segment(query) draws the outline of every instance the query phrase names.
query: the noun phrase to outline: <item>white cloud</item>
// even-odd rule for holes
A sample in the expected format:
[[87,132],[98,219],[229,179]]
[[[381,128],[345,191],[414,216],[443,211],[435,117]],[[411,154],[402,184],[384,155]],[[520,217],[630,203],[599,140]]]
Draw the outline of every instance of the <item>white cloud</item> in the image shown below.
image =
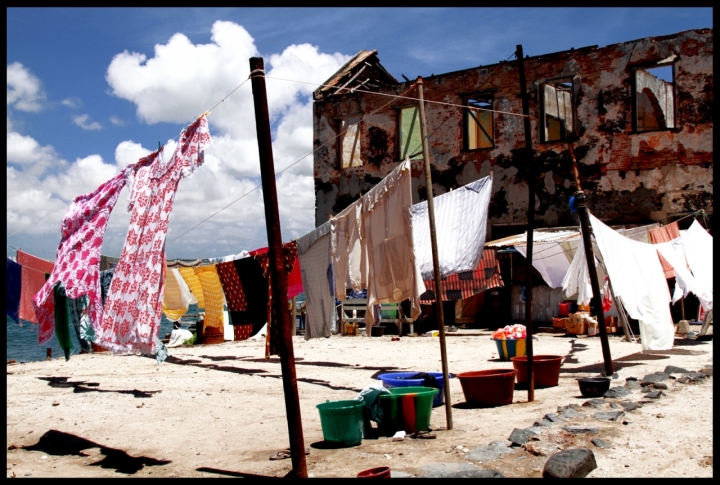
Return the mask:
[[90,122],[91,118],[88,114],[83,114],[74,117],[73,122],[78,126],[86,130],[99,130],[103,128],[99,123],[94,121]]
[[[249,81],[211,111],[209,118],[212,143],[206,152],[204,165],[180,182],[173,207],[167,239],[167,257],[217,257],[266,246],[267,242],[257,138],[251,89]],[[185,124],[216,104],[248,78],[250,57],[259,55],[253,39],[244,28],[231,22],[218,21],[213,24],[210,44],[194,44],[182,33],[174,34],[166,44],[156,44],[153,57],[126,51],[115,56],[109,64],[106,77],[112,93],[135,104],[138,118],[145,123],[167,122]],[[304,158],[279,176],[276,181],[283,240],[288,241],[306,234],[314,228],[315,201],[312,160],[312,104],[310,97],[315,85],[269,79],[277,77],[320,84],[346,62],[350,56],[321,53],[316,47],[305,44],[288,46],[282,53],[266,56],[268,102],[274,128],[273,141],[275,169],[279,171]],[[42,229],[30,225],[46,208],[67,206],[76,195],[91,191],[129,164],[152,151],[129,139],[117,145],[114,162],[103,161],[99,155],[90,155],[70,163],[59,160],[52,147],[43,147],[32,138],[8,132],[8,157],[18,167],[8,167],[8,190],[19,203],[8,204],[8,233],[19,227],[27,228],[28,233]],[[103,246],[103,254],[120,255],[128,229],[127,194],[125,190],[111,216]],[[48,218],[42,230],[59,238],[59,224],[64,210]],[[100,129],[99,124],[84,113],[73,120],[84,129]],[[62,165],[61,171],[45,175],[34,167],[48,167],[52,163]],[[163,160],[169,160],[176,145],[176,140],[167,140]],[[111,116],[110,122],[117,126],[122,120]]]
[[40,80],[36,77],[25,67],[21,63],[16,62],[7,66],[7,105],[21,111],[32,112],[37,112],[42,111],[46,96],[42,89]]
[[73,97],[70,97],[65,99],[60,103],[64,106],[75,109],[80,108],[84,105],[81,99]]
[[115,116],[111,116],[109,119],[111,123],[115,126],[125,126],[126,124],[126,122],[119,118]]

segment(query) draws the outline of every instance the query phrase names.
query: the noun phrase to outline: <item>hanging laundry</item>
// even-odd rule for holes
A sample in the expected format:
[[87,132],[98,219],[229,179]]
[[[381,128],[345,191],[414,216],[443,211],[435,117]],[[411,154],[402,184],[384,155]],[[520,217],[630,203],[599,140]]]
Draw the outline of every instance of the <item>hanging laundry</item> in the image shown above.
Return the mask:
[[242,287],[242,283],[233,262],[224,262],[215,264],[217,271],[227,303],[229,312],[240,312],[247,311],[247,300]]
[[306,235],[298,239],[297,246],[300,261],[306,308],[304,339],[308,340],[312,338],[329,337],[336,322],[335,298],[328,280],[328,270],[332,264],[331,249],[331,222],[328,221]]
[[[287,284],[288,286],[288,299],[293,298],[303,293],[300,262],[298,258],[296,258],[292,270],[288,272],[287,276],[288,280]],[[252,251],[246,254],[252,256],[269,252],[268,251],[268,247],[264,247]],[[296,244],[296,241],[292,241],[283,245],[284,251],[293,251],[291,245]]]
[[[202,264],[202,259],[189,260],[177,259],[172,260],[167,260],[167,268],[191,268]],[[209,262],[212,263],[212,261]]]
[[7,295],[6,302],[6,310],[7,316],[11,317],[16,323],[20,323],[18,313],[20,304],[21,286],[21,278],[22,268],[18,263],[7,257],[6,278],[6,291]]
[[231,263],[235,265],[237,274],[239,276],[247,305],[245,310],[234,310],[230,311],[230,319],[233,325],[238,325],[251,324],[252,328],[251,335],[254,336],[266,325],[268,313],[268,284],[267,280],[263,275],[263,270],[259,262],[254,257],[249,257],[236,260]]
[[73,326],[82,351],[87,353],[91,352],[92,344],[96,340],[96,335],[91,323],[89,315],[89,299],[85,294],[79,298],[68,298],[68,317],[69,321]]
[[197,300],[198,309],[204,309],[205,307],[202,285],[195,272],[193,267],[177,267],[179,272],[188,286],[190,290]]
[[202,286],[205,306],[205,315],[204,328],[212,327],[217,328],[222,335],[224,329],[224,314],[225,298],[220,280],[215,265],[195,266],[194,270]]
[[361,243],[362,211],[362,197],[344,209],[330,220],[331,228],[331,252],[335,278],[335,297],[339,300],[345,300],[347,288],[356,291],[361,291],[367,288],[367,281],[363,280],[367,273],[367,257],[366,246]]
[[[473,271],[463,272],[457,273],[442,279],[443,301],[449,301],[465,299],[493,288],[505,286],[500,274],[500,266],[493,249],[487,249],[483,251],[483,257]],[[430,304],[435,301],[435,283],[434,278],[424,281],[426,291],[420,295],[420,302],[423,304]]]
[[682,237],[687,259],[688,265],[697,281],[698,285],[711,295],[713,292],[713,237],[695,219]]
[[52,334],[54,309],[53,288],[57,282],[62,282],[68,297],[74,299],[88,294],[90,308],[89,313],[92,324],[99,327],[103,310],[99,278],[102,244],[105,230],[111,213],[126,182],[126,174],[138,167],[147,165],[149,161],[144,159],[132,166],[128,167],[119,174],[104,183],[92,192],[76,197],[63,218],[61,225],[61,239],[56,256],[56,262],[51,275],[34,299],[34,303],[39,325],[38,339],[41,344],[47,341]]
[[[50,262],[36,257],[19,250],[17,252],[17,263],[22,267],[21,276],[21,293],[19,311],[19,318],[34,323],[38,323],[38,319],[36,315],[33,301],[33,297],[44,287],[46,280],[46,275],[52,274],[54,265]],[[52,337],[53,331],[52,326],[46,326],[40,325],[38,335],[38,339],[39,343],[43,343]]]
[[57,282],[53,288],[54,294],[54,329],[60,348],[63,350],[66,361],[68,361],[71,354],[74,350],[69,330],[68,311],[67,297],[64,288],[61,287],[61,283]]
[[169,268],[165,271],[167,276],[166,281],[165,292],[163,298],[163,312],[169,321],[176,322],[187,312],[189,305],[197,303],[197,298],[191,293],[187,284],[180,274],[177,268]]
[[202,115],[182,131],[175,152],[167,164],[163,163],[160,150],[151,154],[152,164],[130,172],[128,206],[131,214],[129,231],[111,285],[110,294],[106,302],[102,322],[98,333],[99,344],[116,352],[132,351],[149,354],[155,353],[162,308],[164,285],[162,274],[166,265],[164,248],[170,214],[180,180],[189,175],[204,162],[204,150],[210,139],[206,116]]
[[670,294],[658,256],[656,248],[651,244],[635,241],[623,236],[606,225],[590,214],[590,219],[593,234],[613,285],[615,296],[620,299],[629,316],[639,321],[643,350],[666,350],[672,348],[674,341],[674,328],[670,308]]
[[[680,237],[679,225],[676,221],[672,223],[661,227],[648,230],[648,234],[652,243],[655,244],[670,241]],[[663,269],[666,278],[671,278],[675,276],[675,273],[671,264],[660,254],[659,256]]]
[[685,239],[683,235],[671,241],[654,244],[654,246],[658,252],[673,268],[676,280],[675,290],[672,297],[672,304],[676,303],[681,297],[685,297],[691,292],[696,295],[700,302],[702,308],[706,310],[712,309],[713,301],[712,290],[695,277],[688,266],[686,255],[687,251],[684,244]]
[[609,278],[606,276],[604,280],[603,291],[603,296],[602,305],[603,313],[606,313],[610,311],[613,305],[613,301],[610,287],[609,282]]
[[[577,247],[573,260],[568,269],[562,281],[562,287],[567,299],[577,294],[577,305],[588,305],[593,295],[592,286],[587,264],[587,259],[585,251],[584,244],[580,243]],[[594,260],[597,267],[597,259],[594,259]]]
[[[433,198],[439,264],[441,277],[446,277],[455,273],[473,271],[482,257],[486,236],[488,211],[492,187],[492,174],[447,193],[442,194]],[[427,200],[411,206],[413,248],[417,265],[424,281],[434,279],[433,256],[431,246],[430,226]]]
[[[266,349],[266,359],[273,355],[277,355],[282,337],[279,316],[275,315],[272,305],[273,292],[269,267],[271,263],[268,250],[256,250],[249,253],[259,262],[262,269],[264,278],[268,281],[268,297],[267,320]],[[296,240],[283,245],[283,260],[286,272],[288,275],[292,273],[295,263],[298,258],[298,248]],[[286,295],[286,299],[291,298]],[[282,297],[278,294],[277,297]]]
[[[549,287],[554,288],[562,288],[564,278],[568,271],[571,263],[566,254],[566,249],[563,247],[562,242],[533,242],[533,257],[532,266],[537,270]],[[515,248],[523,257],[527,257],[527,245],[516,245]]]
[[374,324],[372,307],[377,304],[399,302],[407,299],[411,301],[411,318],[416,319],[420,314],[419,295],[425,291],[419,270],[415,263],[413,247],[413,224],[409,212],[412,202],[411,164],[409,160],[405,160],[364,196],[362,209],[363,237],[362,244],[367,244],[368,265],[365,279],[368,283],[368,298],[365,322],[368,327]]
[[111,269],[104,270],[100,272],[100,285],[103,307],[104,305],[110,290],[110,286],[114,275],[115,268],[109,268]]

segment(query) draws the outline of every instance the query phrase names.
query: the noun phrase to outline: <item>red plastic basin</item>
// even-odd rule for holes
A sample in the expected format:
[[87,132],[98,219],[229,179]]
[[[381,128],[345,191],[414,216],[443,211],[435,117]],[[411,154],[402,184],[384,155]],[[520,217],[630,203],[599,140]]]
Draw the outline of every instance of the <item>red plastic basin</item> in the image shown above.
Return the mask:
[[[555,355],[533,355],[533,370],[535,387],[553,387],[558,385],[560,368],[564,357]],[[520,356],[510,358],[517,373],[517,384],[528,384],[527,365],[527,356]]]
[[515,378],[517,371],[514,369],[493,369],[489,370],[464,372],[456,375],[460,381],[466,401],[466,403],[483,406],[495,406],[511,404],[514,390]]

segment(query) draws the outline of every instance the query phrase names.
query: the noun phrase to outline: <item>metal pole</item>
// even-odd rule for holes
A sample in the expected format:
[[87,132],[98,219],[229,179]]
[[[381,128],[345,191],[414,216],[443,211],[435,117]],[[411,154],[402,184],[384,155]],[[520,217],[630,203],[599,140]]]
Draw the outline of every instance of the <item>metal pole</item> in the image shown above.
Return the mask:
[[517,45],[516,56],[518,60],[520,83],[520,93],[524,118],[525,149],[528,174],[528,181],[529,197],[527,218],[528,222],[527,237],[526,270],[526,300],[525,304],[526,310],[525,318],[526,322],[526,333],[528,388],[528,402],[534,401],[533,345],[532,338],[533,333],[532,320],[532,301],[533,297],[532,286],[533,233],[535,209],[535,173],[532,152],[531,127],[529,115],[529,108],[524,67],[524,58],[522,45]]
[[601,340],[602,351],[605,365],[605,373],[607,377],[611,377],[614,373],[605,323],[604,313],[602,307],[602,302],[596,268],[594,262],[594,255],[590,238],[591,236],[591,230],[584,192],[578,191],[574,193],[577,204],[582,230],[582,235],[589,275],[593,292],[591,303],[597,317]]
[[282,337],[279,346],[284,393],[293,471],[295,478],[308,478],[303,434],[292,339],[292,331],[289,320],[290,315],[287,309],[287,273],[285,268],[278,208],[270,125],[265,82],[264,62],[262,58],[252,57],[250,61],[251,78],[259,153],[270,263],[270,273],[273,299],[271,316],[273,325],[280,325]]
[[423,155],[425,169],[426,189],[433,261],[435,284],[435,299],[436,313],[438,320],[442,367],[444,382],[445,405],[447,429],[453,429],[451,400],[446,348],[442,290],[434,214],[433,195],[430,156],[428,147],[426,123],[424,106],[423,83],[422,78],[418,77],[417,82],[419,94],[419,108]]
[[603,309],[596,268],[594,262],[594,254],[591,241],[591,231],[584,193],[581,188],[577,166],[577,162],[572,143],[568,141],[568,147],[573,166],[573,172],[577,189],[574,195],[576,200],[582,231],[582,236],[593,294],[591,304],[595,309],[595,315],[597,316],[605,368],[606,376],[611,377],[614,371],[611,357]]

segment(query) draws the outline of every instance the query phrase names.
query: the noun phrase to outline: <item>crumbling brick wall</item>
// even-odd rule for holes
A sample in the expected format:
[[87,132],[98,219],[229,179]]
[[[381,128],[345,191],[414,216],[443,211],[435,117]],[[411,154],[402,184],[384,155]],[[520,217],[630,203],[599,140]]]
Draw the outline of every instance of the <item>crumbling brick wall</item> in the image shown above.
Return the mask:
[[[712,29],[698,29],[661,37],[648,38],[602,47],[594,46],[526,58],[524,64],[528,86],[533,160],[536,177],[536,224],[541,227],[576,225],[578,220],[568,207],[568,200],[575,190],[567,141],[545,142],[540,139],[542,82],[561,76],[579,76],[575,108],[578,138],[573,142],[581,181],[591,212],[612,225],[660,221],[671,215],[702,209],[712,213],[713,148],[712,144],[713,58]],[[423,78],[434,195],[438,195],[492,173],[494,178],[489,220],[490,224],[525,223],[528,204],[527,167],[522,111],[517,61],[511,61]],[[414,102],[355,91],[314,100],[314,170],[316,197],[316,226],[324,222],[366,192],[399,163],[398,108]],[[675,111],[674,128],[639,132],[635,114],[635,70],[654,67],[662,60],[674,69],[675,91],[659,101]],[[494,148],[465,151],[462,106],[464,94],[490,89],[494,90]],[[359,138],[362,167],[338,168],[338,119],[360,113]],[[426,199],[422,159],[413,161],[413,202]],[[382,93],[418,97],[412,81],[384,88]],[[432,101],[452,104],[458,106],[436,105]],[[644,84],[658,90],[652,82]]]

